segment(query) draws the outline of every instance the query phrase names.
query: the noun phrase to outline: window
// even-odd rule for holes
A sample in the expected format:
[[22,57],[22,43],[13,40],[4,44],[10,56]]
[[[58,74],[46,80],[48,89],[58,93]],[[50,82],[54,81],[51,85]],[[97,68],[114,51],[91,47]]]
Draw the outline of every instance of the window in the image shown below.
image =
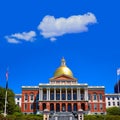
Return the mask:
[[117,100],[119,100],[119,97],[117,97]]
[[88,109],[91,110],[91,104],[88,104]]
[[91,94],[88,94],[88,100],[91,100]]
[[47,94],[43,94],[43,100],[47,100]]
[[34,95],[32,93],[30,96],[30,100],[33,101],[34,99]]
[[77,100],[77,94],[75,93],[73,93],[73,100]]
[[24,110],[27,110],[27,104],[24,104]]
[[110,97],[108,97],[108,100],[110,100]]
[[94,100],[97,100],[97,95],[95,93],[93,97],[94,97]]
[[67,96],[68,100],[71,100],[71,93],[68,93],[68,98]]
[[56,100],[60,100],[60,94],[58,92],[56,95]]
[[102,94],[99,94],[99,99],[102,100]]
[[113,106],[115,106],[115,102],[113,102]]
[[62,100],[65,100],[66,98],[66,97],[65,93],[62,93]]
[[19,106],[19,102],[17,102],[18,107]]
[[54,100],[54,93],[51,93],[50,96],[50,100]]
[[112,97],[112,100],[114,100],[114,97]]
[[28,99],[28,95],[26,93],[25,95],[25,101],[29,100]]
[[94,110],[97,110],[97,104],[94,104]]
[[119,106],[120,104],[120,102],[117,102],[117,106]]
[[108,106],[111,106],[111,104],[112,103],[108,102]]
[[16,99],[19,100],[19,98]]
[[33,104],[34,103],[30,104],[30,109],[33,110]]
[[81,94],[81,100],[84,100],[84,94]]
[[101,103],[100,105],[100,109],[102,110],[103,109],[103,105]]

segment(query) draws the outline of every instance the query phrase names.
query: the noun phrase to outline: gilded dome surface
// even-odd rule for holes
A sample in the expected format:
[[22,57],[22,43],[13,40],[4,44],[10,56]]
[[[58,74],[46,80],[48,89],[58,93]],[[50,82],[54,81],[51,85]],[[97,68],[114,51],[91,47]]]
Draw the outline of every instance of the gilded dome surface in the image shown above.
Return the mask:
[[73,77],[73,73],[72,72],[66,65],[65,59],[63,57],[61,61],[61,66],[55,71],[54,76],[54,77],[62,75],[66,75],[72,77]]

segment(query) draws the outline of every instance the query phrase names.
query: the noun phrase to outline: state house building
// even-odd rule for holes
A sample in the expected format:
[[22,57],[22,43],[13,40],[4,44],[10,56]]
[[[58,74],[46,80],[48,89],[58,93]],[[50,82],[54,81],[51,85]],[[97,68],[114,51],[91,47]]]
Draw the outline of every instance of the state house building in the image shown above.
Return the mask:
[[54,76],[51,78],[50,79],[49,83],[45,84],[40,84],[37,86],[22,86],[22,94],[21,109],[23,113],[27,114],[31,114],[35,113],[36,114],[41,113],[45,110],[43,109],[47,109],[51,112],[59,112],[63,111],[66,112],[76,111],[76,112],[81,109],[87,114],[105,114],[106,112],[105,92],[105,87],[103,86],[88,86],[88,84],[84,84],[78,83],[76,78],[73,75],[72,71],[66,66],[66,62],[64,58],[61,60],[61,64],[59,68],[54,72]]

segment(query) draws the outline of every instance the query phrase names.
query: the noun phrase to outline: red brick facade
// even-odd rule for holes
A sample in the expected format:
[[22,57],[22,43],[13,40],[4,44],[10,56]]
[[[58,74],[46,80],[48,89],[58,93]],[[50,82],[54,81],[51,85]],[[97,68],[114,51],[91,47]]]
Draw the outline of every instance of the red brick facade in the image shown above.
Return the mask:
[[[97,113],[98,112],[104,112],[102,113],[106,112],[106,106],[105,95],[105,91],[103,90],[92,89],[88,90],[88,97],[90,95],[91,96],[88,100],[89,105],[87,106],[91,106],[90,111],[93,112]],[[94,99],[94,94],[96,96]]]
[[[98,90],[94,88],[95,89],[90,88],[90,90],[88,87],[88,101],[80,100],[82,101],[68,101],[64,100],[60,101],[59,100],[53,101],[52,100],[48,101],[38,101],[38,103],[36,99],[38,99],[37,96],[39,93],[39,89],[37,88],[38,89],[28,88],[22,90],[22,104],[21,109],[23,113],[36,113],[39,109],[39,111],[43,111],[45,109],[51,110],[52,109],[55,111],[62,111],[62,108],[64,104],[65,110],[65,111],[69,111],[68,108],[72,111],[74,111],[75,105],[78,112],[79,109],[84,109],[82,110],[87,111],[93,113],[105,113],[106,111],[105,95],[104,90]],[[29,100],[31,99],[30,96],[32,94],[34,95],[34,99],[33,101]],[[25,96],[27,93],[28,97],[26,101],[25,100]],[[31,108],[31,104],[33,104],[32,110]],[[94,95],[96,96],[94,99]],[[59,107],[59,108],[57,107],[58,105]],[[24,107],[27,106],[26,108]],[[94,100],[95,99],[97,100]]]
[[[22,100],[21,111],[24,113],[32,113],[36,112],[37,108],[37,103],[36,98],[37,100],[37,95],[39,94],[39,90],[35,90],[31,89],[32,90],[29,89],[27,90],[22,90]],[[30,97],[31,93],[33,95],[33,99],[31,102]],[[25,100],[25,95],[29,96],[28,97],[27,100]]]

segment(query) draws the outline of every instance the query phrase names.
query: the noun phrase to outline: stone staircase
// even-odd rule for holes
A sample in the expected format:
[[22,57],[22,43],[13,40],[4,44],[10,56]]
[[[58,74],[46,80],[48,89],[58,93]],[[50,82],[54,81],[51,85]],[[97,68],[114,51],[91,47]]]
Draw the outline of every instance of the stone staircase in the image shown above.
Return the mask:
[[48,120],[77,120],[77,114],[73,114],[72,112],[57,112],[52,115],[50,115],[50,119]]

